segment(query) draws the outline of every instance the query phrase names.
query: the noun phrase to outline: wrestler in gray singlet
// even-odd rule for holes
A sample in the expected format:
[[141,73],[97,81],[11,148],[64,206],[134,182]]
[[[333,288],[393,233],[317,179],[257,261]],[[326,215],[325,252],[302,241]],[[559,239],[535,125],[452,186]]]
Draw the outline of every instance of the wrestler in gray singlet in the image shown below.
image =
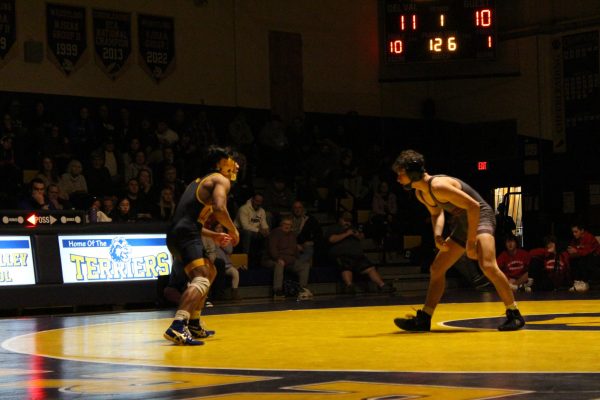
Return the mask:
[[[452,216],[450,223],[451,231],[450,238],[462,247],[466,247],[467,234],[468,228],[468,223],[466,210],[458,207],[449,202],[442,202],[437,199],[432,190],[432,183],[434,179],[446,175],[434,175],[429,182],[429,191],[430,197],[435,201],[434,205],[428,203],[420,193],[421,200],[431,207],[440,207]],[[480,194],[467,184],[458,178],[450,177],[460,183],[462,191],[477,201],[480,206],[480,212],[479,223],[477,229],[477,234],[486,233],[493,235],[495,230],[495,213],[489,204],[482,198]]]

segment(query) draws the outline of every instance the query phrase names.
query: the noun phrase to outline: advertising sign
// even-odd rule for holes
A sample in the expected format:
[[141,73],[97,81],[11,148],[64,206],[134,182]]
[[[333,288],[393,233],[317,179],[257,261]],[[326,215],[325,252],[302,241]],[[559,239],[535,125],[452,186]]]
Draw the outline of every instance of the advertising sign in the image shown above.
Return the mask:
[[161,275],[169,275],[172,263],[172,257],[166,246],[166,234],[121,234],[119,235],[94,235],[58,236],[63,279],[63,283],[103,282],[148,280],[155,279]]
[[35,280],[34,265],[32,253],[31,242],[29,236],[0,236],[0,286],[17,285],[28,285],[35,284]]

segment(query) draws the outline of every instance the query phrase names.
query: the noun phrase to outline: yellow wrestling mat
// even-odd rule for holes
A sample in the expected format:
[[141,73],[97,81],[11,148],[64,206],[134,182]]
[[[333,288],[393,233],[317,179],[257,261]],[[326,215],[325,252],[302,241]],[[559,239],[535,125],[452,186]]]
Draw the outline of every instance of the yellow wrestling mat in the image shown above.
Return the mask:
[[135,365],[204,368],[280,370],[450,372],[600,372],[600,366],[600,300],[519,302],[520,308],[528,321],[528,329],[516,332],[499,332],[494,329],[477,328],[477,320],[500,317],[503,311],[502,303],[457,303],[441,304],[435,312],[431,333],[406,333],[396,328],[393,319],[411,312],[420,305],[337,308],[213,315],[203,317],[207,326],[217,331],[217,335],[206,340],[204,346],[189,347],[173,345],[161,337],[171,319],[157,319],[83,326],[39,332],[7,339],[2,346],[11,351],[69,360]]

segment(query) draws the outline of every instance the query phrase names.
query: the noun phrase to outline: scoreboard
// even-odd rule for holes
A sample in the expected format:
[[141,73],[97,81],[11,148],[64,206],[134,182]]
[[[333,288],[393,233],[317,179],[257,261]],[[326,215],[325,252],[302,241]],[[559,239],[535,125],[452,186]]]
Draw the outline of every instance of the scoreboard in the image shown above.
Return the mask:
[[457,60],[493,60],[496,55],[496,38],[497,26],[495,6],[495,0],[381,0],[380,31],[380,45],[383,62],[387,64],[401,64],[427,62],[441,62]]

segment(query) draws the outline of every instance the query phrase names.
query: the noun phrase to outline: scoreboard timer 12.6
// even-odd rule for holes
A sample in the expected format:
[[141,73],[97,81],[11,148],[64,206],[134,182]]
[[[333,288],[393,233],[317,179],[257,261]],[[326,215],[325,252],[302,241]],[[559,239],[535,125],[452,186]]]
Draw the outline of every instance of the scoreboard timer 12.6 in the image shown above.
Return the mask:
[[381,23],[383,24],[381,44],[385,62],[390,64],[403,63],[477,59],[494,59],[496,52],[496,25],[495,0],[383,0]]

